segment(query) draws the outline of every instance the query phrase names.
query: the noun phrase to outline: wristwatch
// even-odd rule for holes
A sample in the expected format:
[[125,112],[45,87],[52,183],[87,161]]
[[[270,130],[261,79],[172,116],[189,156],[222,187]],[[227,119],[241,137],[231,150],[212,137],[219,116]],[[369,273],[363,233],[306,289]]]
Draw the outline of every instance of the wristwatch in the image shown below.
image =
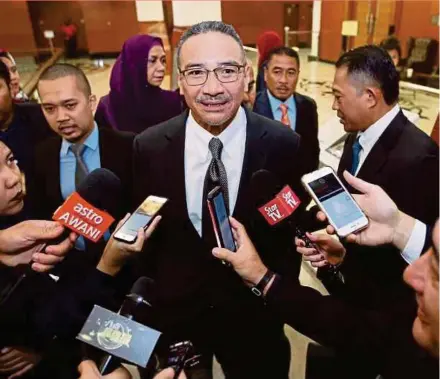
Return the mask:
[[263,296],[264,290],[267,285],[271,280],[275,274],[274,272],[269,269],[268,269],[263,277],[258,284],[252,287],[251,290],[255,295],[259,297]]

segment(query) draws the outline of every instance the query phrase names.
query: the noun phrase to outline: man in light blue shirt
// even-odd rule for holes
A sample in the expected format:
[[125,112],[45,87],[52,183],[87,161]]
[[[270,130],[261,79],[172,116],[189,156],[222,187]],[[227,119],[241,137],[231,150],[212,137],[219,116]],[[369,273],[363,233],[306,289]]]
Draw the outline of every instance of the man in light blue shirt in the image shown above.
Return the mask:
[[304,172],[310,172],[318,168],[319,162],[318,120],[317,109],[315,101],[308,97],[297,93],[296,88],[299,76],[300,68],[300,63],[298,54],[295,50],[285,47],[280,47],[273,50],[269,53],[264,75],[267,89],[258,93],[253,110],[257,113],[280,122],[297,133],[301,136],[302,150],[302,163]]
[[[63,138],[60,153],[60,185],[62,196],[64,200],[72,193],[76,190],[76,183],[75,183],[77,163],[77,159],[72,149],[73,143]],[[86,138],[83,143],[82,160],[86,168],[85,172],[90,172],[98,168],[101,168],[99,142],[99,130],[95,121],[91,130],[86,132]],[[85,250],[85,242],[83,237],[81,237],[77,240],[76,249]],[[108,240],[108,232],[106,236]]]
[[[45,141],[37,148],[36,161],[36,194],[39,206],[38,216],[49,219],[53,213],[80,184],[91,171],[102,167],[110,170],[116,174],[121,180],[123,187],[131,182],[131,160],[133,135],[108,129],[100,129],[94,120],[93,112],[96,105],[96,98],[91,92],[90,84],[82,71],[74,66],[66,64],[56,64],[43,71],[38,86],[43,112],[51,128],[59,135]],[[117,219],[130,210],[127,202],[115,198],[115,202],[121,203],[120,212],[111,215]],[[76,244],[77,249],[86,250],[85,242],[81,237]],[[123,188],[124,192],[130,189]]]

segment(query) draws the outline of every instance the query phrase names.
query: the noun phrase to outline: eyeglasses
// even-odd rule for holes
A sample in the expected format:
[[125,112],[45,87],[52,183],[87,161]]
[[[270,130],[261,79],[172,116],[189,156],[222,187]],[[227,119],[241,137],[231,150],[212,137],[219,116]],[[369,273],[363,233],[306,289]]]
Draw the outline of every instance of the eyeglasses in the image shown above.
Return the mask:
[[182,74],[186,81],[188,85],[193,86],[197,86],[205,84],[208,78],[209,72],[214,72],[215,75],[218,81],[222,83],[228,83],[237,81],[241,72],[245,65],[237,65],[230,64],[226,65],[220,66],[213,70],[209,70],[204,68],[192,68],[185,70],[179,72]]

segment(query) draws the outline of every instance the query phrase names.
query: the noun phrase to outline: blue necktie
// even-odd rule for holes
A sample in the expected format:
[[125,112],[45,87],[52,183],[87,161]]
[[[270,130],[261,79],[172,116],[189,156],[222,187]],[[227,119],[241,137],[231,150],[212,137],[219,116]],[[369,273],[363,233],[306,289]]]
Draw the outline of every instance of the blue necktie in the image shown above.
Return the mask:
[[352,161],[351,174],[354,175],[356,174],[357,169],[359,165],[359,156],[362,149],[362,147],[359,141],[360,137],[357,137],[352,147]]

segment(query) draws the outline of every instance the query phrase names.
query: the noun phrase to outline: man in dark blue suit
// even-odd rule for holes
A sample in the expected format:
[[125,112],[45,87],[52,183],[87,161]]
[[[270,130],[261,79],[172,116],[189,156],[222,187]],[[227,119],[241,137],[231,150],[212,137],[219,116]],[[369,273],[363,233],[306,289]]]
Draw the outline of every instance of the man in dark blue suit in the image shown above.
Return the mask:
[[257,113],[266,117],[279,121],[294,130],[301,136],[304,161],[303,166],[304,172],[311,172],[318,168],[319,160],[318,121],[317,107],[315,101],[308,97],[295,92],[300,70],[299,56],[295,50],[285,47],[280,47],[270,51],[264,74],[267,90],[258,93],[253,110]]

